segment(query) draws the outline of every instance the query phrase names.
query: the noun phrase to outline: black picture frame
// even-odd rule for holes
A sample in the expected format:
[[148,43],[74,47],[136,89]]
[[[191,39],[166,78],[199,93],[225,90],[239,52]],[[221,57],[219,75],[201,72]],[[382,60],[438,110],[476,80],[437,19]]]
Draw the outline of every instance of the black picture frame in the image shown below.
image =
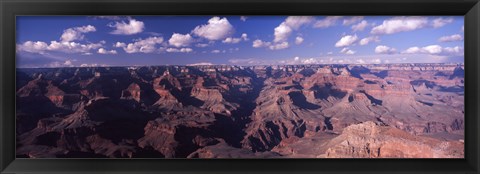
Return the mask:
[[[466,173],[471,174],[480,172],[479,115],[478,109],[480,96],[478,95],[480,74],[479,70],[480,46],[480,4],[478,0],[228,0],[205,0],[201,1],[191,0],[0,0],[0,11],[1,15],[0,26],[0,54],[0,173],[143,173],[324,173]],[[460,15],[465,16],[465,137],[465,159],[460,159],[15,159],[15,44],[15,19],[16,15]]]

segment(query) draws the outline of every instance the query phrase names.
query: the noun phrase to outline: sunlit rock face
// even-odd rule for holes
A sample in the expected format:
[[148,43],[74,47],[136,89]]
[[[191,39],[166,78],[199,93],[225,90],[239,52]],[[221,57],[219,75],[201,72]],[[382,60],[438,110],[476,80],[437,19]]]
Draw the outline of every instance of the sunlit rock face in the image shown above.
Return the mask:
[[393,64],[389,65],[296,65],[274,66],[239,66],[217,65],[189,66],[113,67],[59,68],[41,69],[17,69],[16,109],[17,113],[17,156],[32,158],[80,158],[84,157],[101,158],[462,158],[464,154],[463,144],[464,134],[464,65],[430,64]]

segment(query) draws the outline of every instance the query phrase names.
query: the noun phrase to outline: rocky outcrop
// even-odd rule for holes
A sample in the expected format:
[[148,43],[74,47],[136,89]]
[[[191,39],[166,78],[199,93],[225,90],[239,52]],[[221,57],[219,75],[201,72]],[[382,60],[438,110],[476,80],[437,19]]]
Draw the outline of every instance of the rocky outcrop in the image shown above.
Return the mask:
[[414,136],[398,129],[387,126],[380,126],[372,122],[366,122],[360,124],[352,125],[344,129],[341,135],[331,140],[329,143],[330,148],[326,152],[326,157],[329,158],[463,158],[464,153],[462,147],[464,143],[451,141],[443,142],[436,139],[425,137]]
[[459,157],[463,156],[464,122],[464,65],[434,64],[393,64],[389,65],[309,65],[243,66],[217,65],[187,66],[111,67],[17,69],[17,157],[43,158],[47,157],[172,158],[268,158],[284,157],[319,158],[327,157],[390,158]]

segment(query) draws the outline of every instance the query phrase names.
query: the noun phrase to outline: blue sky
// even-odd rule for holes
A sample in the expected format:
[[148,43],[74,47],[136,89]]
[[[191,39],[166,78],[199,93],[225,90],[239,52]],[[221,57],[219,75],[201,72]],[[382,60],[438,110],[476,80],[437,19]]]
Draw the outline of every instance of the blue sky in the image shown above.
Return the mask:
[[244,65],[295,64],[338,64],[401,63],[464,63],[464,49],[463,32],[464,20],[463,16],[106,16],[18,16],[17,21],[17,67],[52,67],[164,65],[219,64]]

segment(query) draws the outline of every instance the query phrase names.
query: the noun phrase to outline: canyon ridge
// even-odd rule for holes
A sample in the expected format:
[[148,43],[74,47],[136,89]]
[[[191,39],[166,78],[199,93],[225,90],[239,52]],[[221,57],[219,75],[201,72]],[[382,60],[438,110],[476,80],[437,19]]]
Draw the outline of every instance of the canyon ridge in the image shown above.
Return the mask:
[[364,64],[360,65],[290,65],[244,66],[219,65],[185,66],[101,67],[44,68],[17,68],[16,101],[16,132],[17,146],[16,153],[18,158],[464,158],[464,64]]

